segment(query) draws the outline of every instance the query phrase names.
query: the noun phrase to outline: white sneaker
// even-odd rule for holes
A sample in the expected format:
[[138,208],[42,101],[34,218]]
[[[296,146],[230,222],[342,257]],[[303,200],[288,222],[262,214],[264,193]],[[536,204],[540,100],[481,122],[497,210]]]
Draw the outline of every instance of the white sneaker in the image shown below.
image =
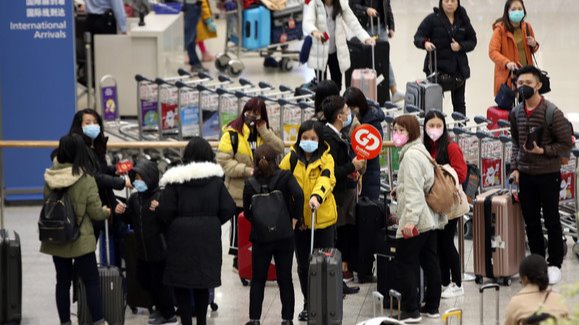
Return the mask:
[[464,295],[464,290],[462,287],[458,287],[455,283],[451,283],[441,294],[441,298],[446,299],[458,297]]
[[550,285],[554,285],[561,281],[561,269],[555,266],[549,266],[548,269],[548,273],[549,283]]
[[398,91],[397,92],[393,94],[391,98],[391,102],[395,102],[394,103],[401,101],[405,99],[405,94]]

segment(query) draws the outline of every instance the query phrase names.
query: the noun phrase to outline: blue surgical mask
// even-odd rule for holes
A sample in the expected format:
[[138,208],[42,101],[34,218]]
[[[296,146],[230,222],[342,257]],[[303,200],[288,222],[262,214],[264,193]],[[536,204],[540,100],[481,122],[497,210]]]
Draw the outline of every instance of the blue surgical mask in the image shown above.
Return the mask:
[[523,19],[525,15],[524,11],[522,10],[510,10],[509,13],[509,20],[514,23],[520,23]]
[[309,140],[304,140],[300,141],[300,148],[307,153],[311,153],[315,152],[318,148],[318,143],[317,141]]
[[143,192],[147,191],[148,187],[146,183],[142,180],[136,180],[134,181],[133,182],[133,187],[139,192]]
[[350,114],[352,113],[348,114],[348,117],[346,121],[344,122],[343,127],[349,127],[347,126],[351,125],[352,121],[352,114]]
[[97,124],[89,124],[91,125],[86,125],[82,127],[83,133],[90,138],[94,140],[95,139],[97,138],[100,133],[100,126]]

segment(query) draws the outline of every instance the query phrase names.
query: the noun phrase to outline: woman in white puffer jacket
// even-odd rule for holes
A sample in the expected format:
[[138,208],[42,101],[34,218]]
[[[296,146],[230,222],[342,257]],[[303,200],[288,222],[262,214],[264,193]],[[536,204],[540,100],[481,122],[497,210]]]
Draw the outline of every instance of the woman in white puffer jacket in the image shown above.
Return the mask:
[[350,57],[347,42],[347,29],[360,40],[369,45],[374,45],[375,41],[368,34],[360,24],[353,12],[350,8],[347,0],[306,0],[304,8],[303,28],[304,34],[312,37],[312,44],[308,61],[308,66],[316,71],[316,76],[323,72],[325,77],[326,70],[326,66],[329,66],[331,78],[338,86],[340,90],[342,86],[342,73],[350,68]]

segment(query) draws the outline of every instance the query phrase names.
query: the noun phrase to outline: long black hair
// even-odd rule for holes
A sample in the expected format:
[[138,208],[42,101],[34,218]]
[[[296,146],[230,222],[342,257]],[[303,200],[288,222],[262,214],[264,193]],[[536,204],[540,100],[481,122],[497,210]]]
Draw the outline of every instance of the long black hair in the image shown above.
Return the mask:
[[60,164],[68,163],[72,164],[72,175],[78,175],[82,173],[93,176],[97,171],[97,164],[81,136],[77,134],[69,134],[60,138],[59,145],[56,151],[56,158]]
[[361,90],[355,87],[350,87],[345,91],[343,96],[346,102],[349,107],[358,107],[359,111],[359,117],[360,119],[366,115],[370,109],[367,100],[365,96]]
[[[342,9],[341,4],[339,0],[333,0],[332,7],[333,5],[333,8],[332,19],[335,20],[337,16],[342,14],[343,10]],[[324,5],[326,3],[325,0],[323,1]]]
[[234,120],[229,123],[229,126],[237,131],[238,133],[243,134],[243,128],[245,121],[245,113],[248,112],[258,113],[261,118],[261,121],[265,121],[267,129],[270,127],[269,122],[266,106],[266,103],[262,100],[256,97],[255,97],[248,100],[244,106],[242,111],[240,115]]
[[194,162],[210,162],[215,163],[215,154],[211,146],[207,140],[203,138],[198,136],[194,136],[188,143],[184,150],[182,158],[183,163],[187,164]]
[[[107,148],[107,144],[108,138],[104,136],[104,132],[103,121],[100,115],[94,109],[87,108],[77,112],[74,116],[69,132],[69,134],[77,134],[81,136],[85,143],[89,147],[93,147],[96,154],[99,160],[104,160]],[[93,140],[89,137],[84,134],[82,128],[82,120],[84,114],[92,115],[96,120],[101,130],[98,136]]]
[[440,112],[435,110],[431,110],[425,115],[424,126],[424,130],[423,141],[426,149],[430,152],[434,144],[426,132],[426,126],[428,121],[434,118],[440,118],[443,122],[443,133],[441,137],[437,140],[436,145],[436,160],[438,164],[448,164],[449,162],[448,152],[447,148],[450,142],[449,136],[445,119],[444,115]]
[[317,152],[321,155],[326,149],[326,144],[323,136],[324,132],[323,126],[320,122],[313,120],[306,120],[301,124],[297,135],[297,139],[293,148],[297,151],[304,151],[300,147],[301,138],[304,132],[311,131],[309,130],[314,130],[314,131],[318,137],[318,148]]
[[507,0],[505,3],[502,17],[498,18],[493,24],[493,26],[498,23],[502,23],[509,32],[513,33],[515,28],[511,22],[509,16],[509,10],[511,6],[514,2],[520,2],[523,8],[524,14],[523,20],[521,20],[521,25],[524,20],[527,14],[526,8],[523,0]]
[[325,98],[335,95],[339,95],[340,90],[334,81],[327,79],[329,80],[324,80],[319,82],[316,88],[315,93],[315,98],[314,103],[315,109],[315,113],[322,112],[322,103]]

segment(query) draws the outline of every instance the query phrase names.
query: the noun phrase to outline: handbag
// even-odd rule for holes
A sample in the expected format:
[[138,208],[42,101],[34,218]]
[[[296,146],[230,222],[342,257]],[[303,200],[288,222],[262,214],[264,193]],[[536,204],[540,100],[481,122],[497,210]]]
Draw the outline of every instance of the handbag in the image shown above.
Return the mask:
[[495,101],[498,107],[504,110],[510,111],[514,105],[516,97],[516,92],[512,88],[508,86],[508,79],[512,73],[511,73],[505,82],[501,84],[499,91],[495,97]]
[[447,73],[441,72],[438,70],[437,59],[437,52],[435,49],[434,54],[434,70],[433,67],[433,56],[432,52],[429,52],[429,67],[431,74],[427,76],[427,80],[432,83],[436,83],[440,85],[444,91],[451,91],[456,89],[464,85],[465,80],[458,76],[451,75]]
[[[542,84],[541,88],[539,90],[539,94],[543,94],[547,93],[551,91],[550,82],[550,78],[547,71],[540,69],[540,68],[537,62],[536,57],[533,51],[532,47],[529,46],[533,59],[535,67],[537,67],[541,72],[540,80]],[[527,37],[528,33],[525,33],[525,37]]]

